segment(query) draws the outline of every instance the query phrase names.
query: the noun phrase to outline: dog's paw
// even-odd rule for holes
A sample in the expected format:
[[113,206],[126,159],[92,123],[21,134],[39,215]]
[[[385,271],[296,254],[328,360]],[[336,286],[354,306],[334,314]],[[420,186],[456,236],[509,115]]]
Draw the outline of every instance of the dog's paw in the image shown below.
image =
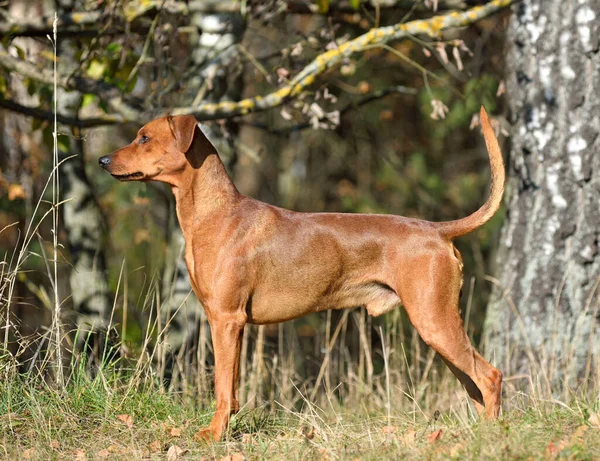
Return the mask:
[[215,440],[213,436],[212,430],[208,427],[206,428],[200,429],[194,436],[194,440],[198,442],[211,442]]

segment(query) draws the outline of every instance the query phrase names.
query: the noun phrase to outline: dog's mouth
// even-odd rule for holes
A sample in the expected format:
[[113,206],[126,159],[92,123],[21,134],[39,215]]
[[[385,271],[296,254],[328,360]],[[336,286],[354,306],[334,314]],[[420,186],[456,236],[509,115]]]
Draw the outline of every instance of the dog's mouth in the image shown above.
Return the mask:
[[135,173],[125,174],[111,174],[113,177],[121,181],[133,180],[136,179],[140,178],[144,176],[142,172],[133,172]]

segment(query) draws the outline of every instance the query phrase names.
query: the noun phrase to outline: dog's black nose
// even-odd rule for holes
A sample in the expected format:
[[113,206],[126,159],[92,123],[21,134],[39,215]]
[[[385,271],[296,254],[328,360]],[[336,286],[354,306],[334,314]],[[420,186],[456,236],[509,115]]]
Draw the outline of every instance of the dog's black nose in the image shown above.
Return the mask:
[[104,156],[99,158],[99,165],[102,167],[106,167],[110,164],[111,160],[109,156]]

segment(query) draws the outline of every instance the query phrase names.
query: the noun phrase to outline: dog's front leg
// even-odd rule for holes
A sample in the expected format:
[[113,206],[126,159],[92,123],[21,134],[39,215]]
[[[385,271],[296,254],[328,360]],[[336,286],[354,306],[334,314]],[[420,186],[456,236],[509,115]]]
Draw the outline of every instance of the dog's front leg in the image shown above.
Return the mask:
[[228,425],[230,417],[239,410],[238,395],[240,356],[243,331],[246,321],[245,313],[217,313],[212,314],[210,323],[215,361],[215,383],[216,411],[209,426],[200,430],[195,436],[196,439],[217,441],[221,439]]

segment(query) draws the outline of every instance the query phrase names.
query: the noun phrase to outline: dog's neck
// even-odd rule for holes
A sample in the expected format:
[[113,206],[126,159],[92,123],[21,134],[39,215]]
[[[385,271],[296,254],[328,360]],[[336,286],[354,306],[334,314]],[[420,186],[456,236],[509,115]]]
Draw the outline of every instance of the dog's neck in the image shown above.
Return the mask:
[[191,232],[205,221],[214,219],[215,215],[231,209],[240,198],[240,194],[229,177],[222,162],[214,148],[207,150],[203,144],[194,142],[187,155],[189,160],[182,174],[178,175],[178,180],[176,184],[171,184],[172,190],[176,200],[176,205],[179,222],[184,234]]

